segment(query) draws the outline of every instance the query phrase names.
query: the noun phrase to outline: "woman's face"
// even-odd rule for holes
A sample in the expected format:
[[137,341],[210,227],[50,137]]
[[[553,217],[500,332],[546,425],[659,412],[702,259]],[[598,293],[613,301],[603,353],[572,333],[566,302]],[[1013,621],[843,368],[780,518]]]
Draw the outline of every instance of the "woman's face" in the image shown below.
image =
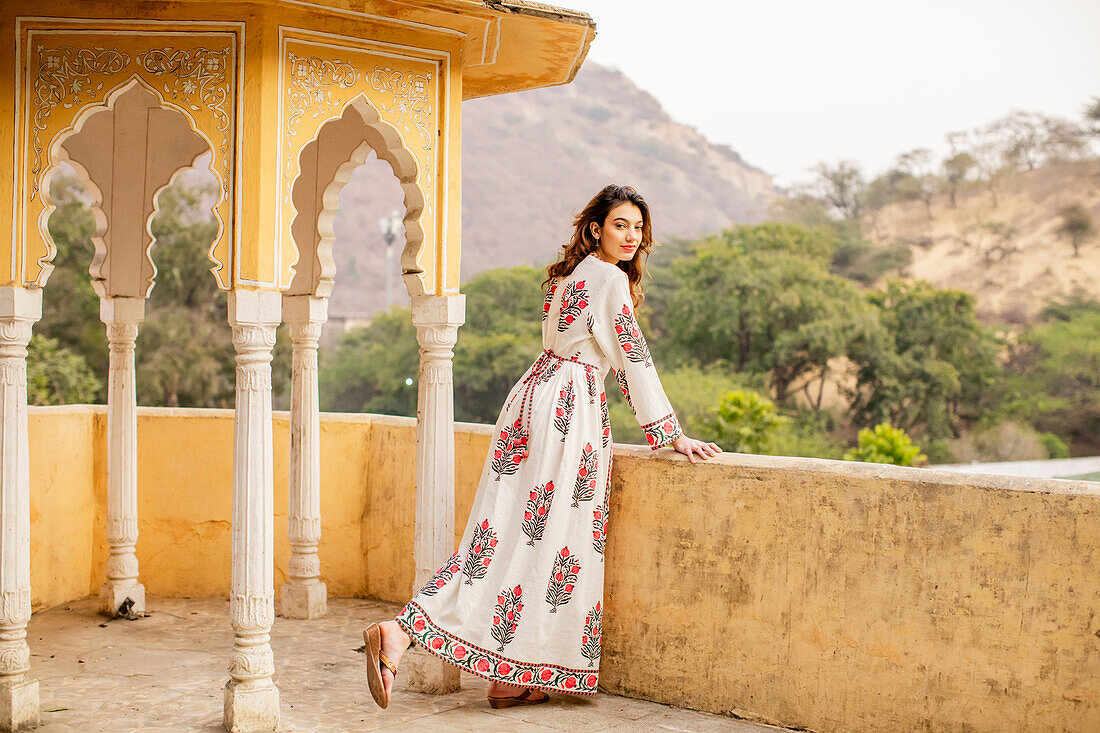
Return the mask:
[[639,207],[627,201],[611,208],[602,226],[591,223],[592,233],[598,238],[597,257],[611,263],[632,259],[641,243],[643,227],[643,218]]

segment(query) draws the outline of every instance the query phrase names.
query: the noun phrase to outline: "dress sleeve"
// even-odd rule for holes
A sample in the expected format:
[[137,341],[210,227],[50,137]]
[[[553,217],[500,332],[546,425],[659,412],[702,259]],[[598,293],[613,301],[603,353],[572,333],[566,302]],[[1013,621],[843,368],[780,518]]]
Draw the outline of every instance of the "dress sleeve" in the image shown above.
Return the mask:
[[646,342],[636,321],[626,278],[615,276],[601,288],[591,329],[598,345],[610,363],[620,388],[643,430],[650,447],[655,450],[668,445],[683,433],[677,418],[663,389]]

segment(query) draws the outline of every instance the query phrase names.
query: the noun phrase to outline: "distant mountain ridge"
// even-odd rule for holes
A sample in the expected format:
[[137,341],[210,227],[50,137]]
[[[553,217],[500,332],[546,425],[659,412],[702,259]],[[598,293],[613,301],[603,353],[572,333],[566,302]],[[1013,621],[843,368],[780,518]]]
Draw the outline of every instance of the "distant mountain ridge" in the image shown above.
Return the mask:
[[[570,234],[572,217],[598,189],[611,182],[634,185],[651,204],[657,240],[702,235],[734,224],[761,221],[778,193],[769,174],[748,164],[731,148],[711,143],[695,129],[674,121],[652,96],[638,88],[623,73],[588,62],[570,85],[469,101],[463,104],[462,280],[491,267],[549,263]],[[336,225],[337,283],[329,310],[335,315],[371,312],[385,306],[385,255],[378,221],[393,209],[401,209],[401,194],[388,167],[374,159],[357,170],[341,194]],[[399,277],[395,275],[395,302],[406,302]]]

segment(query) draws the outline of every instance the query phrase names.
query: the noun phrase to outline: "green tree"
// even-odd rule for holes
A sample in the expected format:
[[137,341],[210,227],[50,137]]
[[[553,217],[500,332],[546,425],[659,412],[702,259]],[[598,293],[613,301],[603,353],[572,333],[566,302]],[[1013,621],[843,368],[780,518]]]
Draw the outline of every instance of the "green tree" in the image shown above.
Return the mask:
[[91,286],[88,269],[94,252],[91,237],[95,230],[94,218],[85,200],[85,195],[77,178],[72,175],[57,175],[52,179],[50,196],[56,207],[48,221],[48,227],[57,250],[54,260],[54,270],[43,293],[43,317],[35,327],[35,332],[56,339],[60,348],[69,350],[82,356],[101,384],[99,392],[87,401],[101,402],[106,400],[105,388],[108,364],[108,351],[104,325],[99,319],[99,301]]
[[788,418],[779,415],[774,404],[769,399],[751,391],[736,391],[725,394],[713,412],[710,432],[716,442],[725,450],[742,453],[768,453],[772,447],[778,429],[788,422]]
[[322,352],[320,356],[319,384],[321,408],[328,411],[378,413],[407,416],[416,416],[419,358],[415,329],[411,322],[411,311],[406,308],[394,308],[375,317],[369,326],[349,331],[335,350]]
[[784,403],[801,390],[819,408],[822,388],[830,373],[829,361],[845,353],[850,341],[871,326],[870,315],[850,282],[827,271],[836,237],[828,229],[812,230],[787,224],[733,228],[696,246],[690,256],[681,258],[669,269],[673,286],[665,312],[654,316],[663,335],[660,353],[687,355],[699,364],[724,363],[737,373],[767,374],[777,403]]
[[1062,221],[1057,230],[1058,235],[1068,238],[1074,250],[1074,257],[1078,257],[1080,246],[1084,241],[1096,235],[1096,227],[1091,215],[1081,203],[1073,203],[1063,208],[1060,212]]
[[949,208],[957,208],[957,196],[959,189],[967,179],[970,173],[977,165],[975,159],[968,152],[956,152],[947,158],[943,163],[944,178],[949,198]]
[[960,291],[939,290],[924,282],[906,283],[891,281],[885,289],[871,294],[868,298],[877,311],[882,328],[854,341],[848,356],[857,368],[856,383],[848,394],[854,421],[863,424],[889,422],[911,433],[936,439],[955,436],[960,426],[972,423],[995,412],[1004,396],[997,360],[1000,342],[976,321],[973,296]]
[[[746,389],[763,390],[767,387],[763,377],[734,373],[713,364],[705,369],[689,363],[661,370],[660,376],[665,393],[673,406],[682,427],[687,434],[708,441],[717,441],[717,436],[711,432],[714,407],[727,392]],[[646,444],[644,433],[613,379],[609,378],[606,386],[614,439],[619,443]]]
[[904,431],[884,422],[876,425],[874,429],[863,429],[859,432],[857,446],[849,449],[843,456],[844,460],[890,464],[904,466],[911,466],[927,462],[927,456],[922,454],[919,446],[912,444],[912,440]]
[[27,370],[27,381],[28,403],[35,405],[85,404],[94,402],[102,387],[101,383],[82,356],[68,349],[59,346],[58,340],[35,334],[28,345]]
[[[542,350],[541,321],[543,270],[527,267],[493,269],[479,274],[465,285],[467,321],[459,331],[453,365],[454,373],[455,415],[457,420],[494,423],[509,391]],[[370,326],[350,332],[335,351],[324,354],[321,364],[321,398],[326,410],[415,415],[419,356],[415,332],[408,309],[395,309],[376,317]]]
[[1007,366],[1016,379],[1016,408],[1040,430],[1049,431],[1068,439],[1075,453],[1088,455],[1100,450],[1100,338],[1100,302],[1077,299],[1049,306],[1044,312],[1041,322],[1022,334],[1011,351]]
[[816,165],[813,170],[817,177],[816,184],[819,194],[841,218],[857,219],[867,210],[866,186],[862,173],[857,164],[851,161],[841,161],[832,166],[823,162]]
[[544,270],[528,267],[488,269],[472,279],[463,287],[467,300],[467,322],[460,330],[455,352],[455,414],[459,420],[494,423],[510,389],[542,351],[541,321],[539,315],[542,311]]

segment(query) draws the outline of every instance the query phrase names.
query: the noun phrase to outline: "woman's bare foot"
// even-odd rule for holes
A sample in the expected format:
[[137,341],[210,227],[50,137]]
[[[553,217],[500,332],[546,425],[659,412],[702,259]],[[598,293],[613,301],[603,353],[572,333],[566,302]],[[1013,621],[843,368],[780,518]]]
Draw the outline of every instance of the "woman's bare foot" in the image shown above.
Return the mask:
[[[411,638],[394,619],[379,624],[381,635],[381,649],[394,665],[399,668],[401,658],[412,642]],[[391,696],[394,676],[384,664],[381,667],[381,674],[387,697]]]
[[[491,681],[489,686],[487,696],[492,697],[501,698],[518,696],[528,689],[527,687],[512,685],[495,681]],[[538,701],[547,698],[548,694],[544,691],[540,690],[536,690],[531,695],[529,699],[533,701]]]

